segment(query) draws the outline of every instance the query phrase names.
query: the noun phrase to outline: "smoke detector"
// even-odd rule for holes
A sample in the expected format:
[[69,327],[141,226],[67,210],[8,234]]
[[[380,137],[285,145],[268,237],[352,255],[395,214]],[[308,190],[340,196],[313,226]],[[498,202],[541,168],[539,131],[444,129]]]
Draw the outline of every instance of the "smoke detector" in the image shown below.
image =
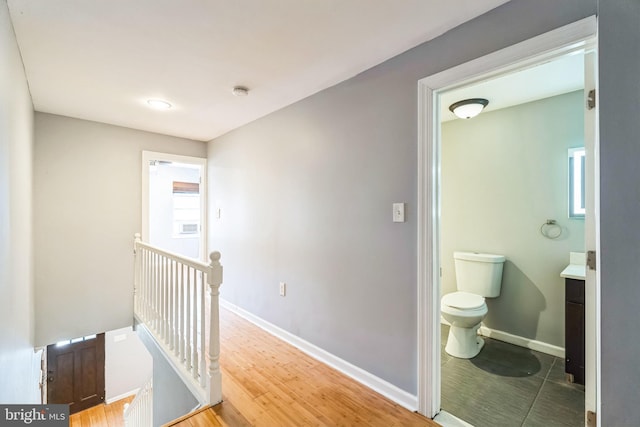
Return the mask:
[[241,86],[235,86],[232,90],[233,95],[237,96],[238,97],[246,96],[249,94],[249,90],[247,87]]

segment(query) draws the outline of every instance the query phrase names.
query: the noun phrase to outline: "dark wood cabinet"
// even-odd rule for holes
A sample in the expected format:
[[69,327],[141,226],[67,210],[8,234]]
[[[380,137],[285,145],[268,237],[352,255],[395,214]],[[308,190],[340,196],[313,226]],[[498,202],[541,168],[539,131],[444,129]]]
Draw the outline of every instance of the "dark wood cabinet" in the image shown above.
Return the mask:
[[565,281],[565,371],[569,381],[584,385],[585,377],[585,281],[576,279],[566,278]]

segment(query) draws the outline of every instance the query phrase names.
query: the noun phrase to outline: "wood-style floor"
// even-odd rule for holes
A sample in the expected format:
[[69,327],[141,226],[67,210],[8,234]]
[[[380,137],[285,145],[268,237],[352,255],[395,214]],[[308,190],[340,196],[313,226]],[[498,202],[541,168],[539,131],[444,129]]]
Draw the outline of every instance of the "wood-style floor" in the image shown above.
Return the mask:
[[[254,426],[258,427],[355,426],[387,427],[400,426],[439,426],[435,422],[407,410],[284,342],[225,309],[221,309],[221,359],[223,402],[213,407],[208,407],[166,425],[174,427],[205,427],[212,426],[235,427]],[[70,427],[124,427],[123,414],[124,404],[132,401],[132,397],[107,405],[99,405],[70,416]]]
[[108,404],[102,404],[76,413],[70,416],[70,427],[120,427],[124,426],[124,422],[123,413],[125,404],[129,403],[133,400],[134,396],[131,396],[124,399]]
[[435,422],[403,408],[333,369],[314,359],[227,310],[221,309],[221,363],[223,378],[223,404],[203,409],[193,416],[180,419],[166,426],[180,427],[215,426],[235,427],[250,426],[264,427],[307,426],[438,426]]

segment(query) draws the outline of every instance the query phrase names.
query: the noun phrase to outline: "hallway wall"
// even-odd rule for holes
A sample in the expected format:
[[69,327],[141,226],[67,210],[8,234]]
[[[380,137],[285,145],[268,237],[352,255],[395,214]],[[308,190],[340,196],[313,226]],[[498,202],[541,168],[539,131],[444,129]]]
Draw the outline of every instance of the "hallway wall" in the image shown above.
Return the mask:
[[122,328],[132,324],[133,304],[133,260],[132,247],[134,234],[141,231],[141,166],[143,150],[202,157],[206,156],[206,143],[134,130],[115,126],[37,112],[35,119],[34,205],[36,212],[34,224],[35,238],[36,342],[42,345],[69,338]]
[[151,377],[153,370],[153,359],[131,325],[117,330],[105,332],[105,401],[109,403],[120,399],[141,387]]
[[[210,221],[210,249],[221,250],[225,274],[221,297],[414,395],[417,391],[416,295],[417,247],[417,80],[596,13],[596,1],[570,0],[513,0],[434,39],[335,86],[209,142]],[[392,202],[406,202],[407,223],[392,223]],[[278,296],[278,282],[287,282],[287,297]],[[211,214],[219,206],[222,216],[218,221]]]
[[32,166],[33,144],[33,108],[20,54],[10,19],[6,0],[1,0],[0,5],[0,366],[2,370],[0,381],[0,403],[40,403],[40,393],[38,387],[40,368],[40,354],[34,354],[34,305],[32,239]]
[[195,396],[192,394],[174,368],[167,360],[166,356],[156,342],[152,335],[144,326],[136,328],[136,333],[146,349],[152,358],[153,364],[152,372],[153,378],[153,422],[154,426],[161,426],[182,416],[188,413],[196,407],[199,403]]

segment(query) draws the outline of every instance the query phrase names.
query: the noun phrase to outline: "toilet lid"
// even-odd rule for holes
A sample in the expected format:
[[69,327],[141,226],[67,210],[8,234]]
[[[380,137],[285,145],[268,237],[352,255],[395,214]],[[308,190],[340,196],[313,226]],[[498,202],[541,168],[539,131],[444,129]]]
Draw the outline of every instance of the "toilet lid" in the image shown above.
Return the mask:
[[442,299],[442,303],[450,307],[461,309],[473,309],[481,307],[485,301],[484,297],[478,295],[465,292],[455,292],[445,295]]

